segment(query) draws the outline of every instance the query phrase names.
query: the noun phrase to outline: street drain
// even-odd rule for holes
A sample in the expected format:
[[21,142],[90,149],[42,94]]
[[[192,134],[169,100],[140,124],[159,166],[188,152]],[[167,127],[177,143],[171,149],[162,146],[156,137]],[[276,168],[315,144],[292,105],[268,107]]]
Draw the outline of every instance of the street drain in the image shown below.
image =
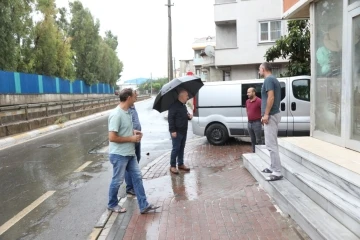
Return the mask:
[[61,146],[61,144],[46,144],[44,145],[43,145],[39,148],[57,148]]

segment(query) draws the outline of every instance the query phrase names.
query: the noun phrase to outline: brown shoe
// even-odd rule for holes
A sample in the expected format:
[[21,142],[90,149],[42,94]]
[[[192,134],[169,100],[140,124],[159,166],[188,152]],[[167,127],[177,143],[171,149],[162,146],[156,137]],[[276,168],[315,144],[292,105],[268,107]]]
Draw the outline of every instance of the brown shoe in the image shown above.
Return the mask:
[[184,165],[180,165],[179,164],[178,169],[181,170],[189,172],[190,170],[190,168]]
[[174,174],[179,174],[179,172],[176,167],[170,167],[170,172]]

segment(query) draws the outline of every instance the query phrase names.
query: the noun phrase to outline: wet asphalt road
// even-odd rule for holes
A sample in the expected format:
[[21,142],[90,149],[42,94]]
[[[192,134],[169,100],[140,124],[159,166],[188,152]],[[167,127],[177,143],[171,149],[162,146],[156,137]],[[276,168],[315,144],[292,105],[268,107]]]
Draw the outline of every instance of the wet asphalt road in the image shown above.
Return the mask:
[[[112,173],[112,169],[107,157],[107,115],[88,122],[57,131],[33,140],[0,151],[0,239],[4,240],[23,239],[87,239],[96,223],[106,208],[108,189]],[[151,109],[154,98],[136,104],[143,130],[141,168],[171,149],[171,142],[167,122],[161,114]],[[73,172],[86,162],[90,162],[88,166],[79,172]],[[189,122],[188,140],[194,138],[191,129],[191,123]],[[39,202],[39,198],[51,190],[49,197]],[[21,213],[30,212],[22,218]],[[10,218],[15,221],[9,223]],[[5,228],[9,229],[1,234]],[[34,202],[39,204],[34,207]],[[19,218],[13,219],[14,215]]]

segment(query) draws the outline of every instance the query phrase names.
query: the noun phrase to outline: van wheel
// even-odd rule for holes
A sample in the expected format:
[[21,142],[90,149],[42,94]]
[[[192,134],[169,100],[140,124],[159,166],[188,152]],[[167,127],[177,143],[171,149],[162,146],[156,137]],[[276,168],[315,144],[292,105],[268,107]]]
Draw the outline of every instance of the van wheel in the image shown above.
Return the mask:
[[206,131],[206,136],[209,142],[214,145],[222,145],[228,141],[229,137],[228,132],[225,126],[221,124],[216,123],[211,125],[210,125]]

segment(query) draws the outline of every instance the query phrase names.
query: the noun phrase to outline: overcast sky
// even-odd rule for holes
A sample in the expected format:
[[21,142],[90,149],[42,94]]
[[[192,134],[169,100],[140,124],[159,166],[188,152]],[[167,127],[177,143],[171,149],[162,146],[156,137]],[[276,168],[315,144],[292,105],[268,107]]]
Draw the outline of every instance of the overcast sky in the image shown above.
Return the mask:
[[[106,30],[110,30],[118,36],[119,44],[118,49],[118,55],[124,64],[124,69],[121,80],[127,80],[139,77],[150,77],[151,72],[154,78],[167,76],[167,31],[168,27],[167,8],[165,5],[168,0],[138,0],[134,1],[114,0],[81,0],[84,6],[90,10],[94,17],[100,20],[102,36]],[[214,0],[172,0],[175,5],[172,9],[173,43],[173,56],[176,60],[176,67],[180,67],[178,60],[183,59],[189,59],[193,58],[193,54],[191,46],[195,38],[205,37],[211,35],[215,35],[214,12]],[[68,6],[69,0],[55,0],[58,7]]]

